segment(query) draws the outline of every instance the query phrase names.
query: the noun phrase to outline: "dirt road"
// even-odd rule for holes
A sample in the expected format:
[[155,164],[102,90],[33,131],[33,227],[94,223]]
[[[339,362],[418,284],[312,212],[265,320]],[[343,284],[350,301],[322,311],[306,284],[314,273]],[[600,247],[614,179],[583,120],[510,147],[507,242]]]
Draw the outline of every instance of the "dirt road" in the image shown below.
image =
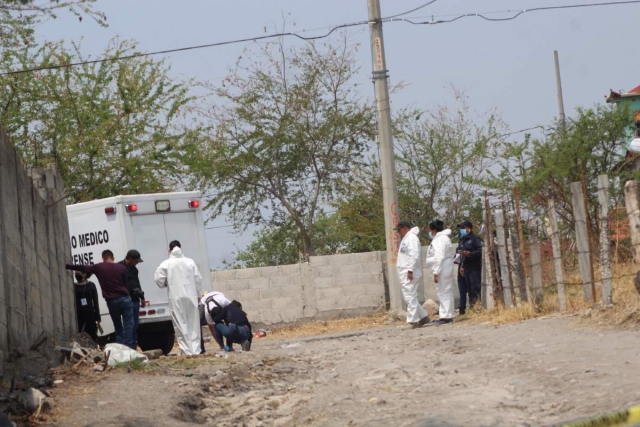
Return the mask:
[[640,356],[639,333],[628,331],[596,331],[567,318],[552,318],[499,327],[456,325],[402,331],[396,327],[366,331],[339,337],[320,337],[297,341],[255,340],[252,353],[232,353],[228,359],[210,358],[163,363],[151,373],[121,372],[95,375],[95,379],[80,384],[66,383],[58,393],[62,396],[74,390],[73,396],[58,397],[58,404],[64,413],[55,421],[57,426],[116,426],[145,427],[209,425],[229,426],[540,426],[622,408],[640,402]]

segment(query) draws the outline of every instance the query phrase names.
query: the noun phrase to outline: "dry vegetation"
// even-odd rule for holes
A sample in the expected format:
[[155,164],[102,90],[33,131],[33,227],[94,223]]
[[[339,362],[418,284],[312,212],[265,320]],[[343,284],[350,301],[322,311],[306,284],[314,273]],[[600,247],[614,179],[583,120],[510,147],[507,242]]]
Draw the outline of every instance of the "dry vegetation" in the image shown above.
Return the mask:
[[[582,283],[576,266],[570,267],[565,271],[565,285],[567,296],[567,312],[560,313],[556,287],[551,284],[551,277],[545,277],[544,301],[537,309],[530,303],[520,304],[516,307],[508,309],[501,307],[488,311],[476,307],[465,315],[457,318],[458,324],[476,324],[487,323],[498,325],[518,322],[530,319],[556,315],[580,315],[585,319],[604,326],[621,327],[637,327],[640,323],[640,296],[634,286],[633,280],[636,269],[632,262],[626,261],[612,264],[613,278],[613,306],[601,307],[602,290],[596,283],[596,293],[599,303],[596,309],[591,303],[584,301]],[[360,329],[367,329],[393,325],[403,325],[403,321],[380,308],[373,315],[345,319],[339,318],[296,325],[289,325],[273,328],[265,339],[274,339],[291,338],[352,331]],[[596,270],[596,281],[600,281],[600,271]]]
[[[640,323],[640,296],[636,290],[633,281],[635,275],[636,267],[630,262],[621,262],[612,264],[613,280],[613,305],[608,307],[602,307],[601,301],[602,293],[600,286],[596,283],[596,293],[598,300],[598,308],[594,308],[592,303],[584,301],[581,279],[578,272],[574,269],[565,273],[567,300],[567,309],[566,313],[560,313],[556,287],[549,284],[545,287],[543,304],[537,309],[531,304],[521,304],[517,307],[509,309],[500,307],[490,311],[475,310],[460,319],[476,323],[504,324],[557,314],[580,314],[585,318],[590,318],[602,325],[637,327]],[[600,271],[596,270],[596,281],[600,281]]]
[[391,315],[382,308],[381,308],[371,315],[352,318],[336,318],[325,321],[318,321],[297,325],[288,325],[276,327],[272,329],[267,337],[261,339],[277,339],[301,337],[325,334],[347,332],[360,329],[369,329],[397,324],[400,325],[405,323]]

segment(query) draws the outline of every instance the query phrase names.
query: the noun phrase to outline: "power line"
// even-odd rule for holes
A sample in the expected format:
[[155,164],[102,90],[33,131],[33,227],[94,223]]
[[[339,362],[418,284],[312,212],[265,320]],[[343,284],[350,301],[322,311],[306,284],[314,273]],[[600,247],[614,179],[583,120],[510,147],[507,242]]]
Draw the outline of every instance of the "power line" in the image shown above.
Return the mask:
[[239,39],[207,44],[143,53],[136,53],[130,55],[75,62],[64,64],[50,65],[0,73],[0,76],[14,75],[32,72],[57,69],[115,61],[166,54],[181,52],[185,51],[229,45],[288,36],[293,36],[305,41],[310,41],[328,37],[337,30],[350,27],[365,25],[369,21],[361,21],[348,24],[343,24],[332,27],[327,33],[317,36],[303,36],[299,34],[303,31],[295,32],[287,32],[271,34],[249,38]]
[[405,12],[390,16],[381,18],[382,22],[383,21],[401,16],[404,16],[424,8],[436,2],[438,0],[432,0],[420,6]]
[[[124,56],[106,58],[62,64],[51,65],[4,72],[0,73],[0,76],[16,75],[25,73],[65,68],[138,58],[215,47],[290,36],[306,41],[311,41],[326,38],[340,29],[370,24],[368,20],[333,26],[324,34],[316,36],[306,36],[300,35],[311,30],[302,30],[295,32],[284,32],[207,44],[142,53],[138,53]],[[398,17],[406,15],[429,5],[438,0],[434,0],[407,12],[382,18],[382,22],[404,22],[416,25],[429,25],[449,23],[468,17],[479,17],[486,20],[495,22],[513,20],[526,13],[540,11],[593,7],[638,4],[640,0],[632,0],[603,3],[580,4],[532,8],[519,11],[505,11],[506,13],[517,12],[513,16],[505,18],[490,18],[485,15],[495,14],[501,12],[467,13],[462,13],[449,20],[435,20],[420,22],[416,22],[408,18],[395,19]],[[444,17],[453,15],[440,15]]]
[[[463,13],[456,15],[445,15],[448,16],[455,16],[451,19],[445,20],[434,20],[435,16],[433,16],[431,21],[416,22],[411,20],[410,18],[396,19],[390,19],[389,22],[405,22],[416,25],[433,25],[438,24],[451,23],[463,18],[472,17],[478,17],[491,22],[500,22],[513,20],[526,13],[542,11],[595,7],[635,4],[640,3],[640,0],[627,0],[625,1],[618,1],[602,3],[579,4],[558,6],[539,7],[520,10],[519,11],[511,10],[500,12],[468,13]],[[503,18],[492,18],[485,15],[496,14],[497,13],[516,13],[512,16]]]

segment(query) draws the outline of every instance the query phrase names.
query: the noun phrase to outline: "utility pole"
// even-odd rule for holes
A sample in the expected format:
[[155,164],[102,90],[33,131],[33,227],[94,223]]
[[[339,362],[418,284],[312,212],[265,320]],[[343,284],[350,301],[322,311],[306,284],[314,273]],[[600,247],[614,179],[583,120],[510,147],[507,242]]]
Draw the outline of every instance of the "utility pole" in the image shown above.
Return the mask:
[[378,137],[382,183],[385,225],[387,270],[387,276],[389,289],[390,309],[399,309],[403,308],[401,293],[396,268],[399,240],[397,232],[393,230],[399,220],[399,215],[394,154],[391,127],[391,120],[388,81],[388,71],[386,67],[380,5],[380,0],[368,0],[369,22],[372,52],[373,76],[377,106]]
[[562,86],[561,81],[560,69],[558,52],[556,49],[554,52],[555,67],[557,88],[557,92],[559,112],[559,117],[563,131],[566,126],[566,119],[564,107]]

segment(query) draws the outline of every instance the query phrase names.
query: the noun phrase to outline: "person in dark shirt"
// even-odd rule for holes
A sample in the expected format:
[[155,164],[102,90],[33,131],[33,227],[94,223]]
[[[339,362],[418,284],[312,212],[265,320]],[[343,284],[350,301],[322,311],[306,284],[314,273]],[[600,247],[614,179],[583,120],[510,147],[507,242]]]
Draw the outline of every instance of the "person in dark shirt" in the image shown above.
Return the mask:
[[[232,303],[224,307],[213,319],[215,326],[215,338],[221,350],[228,351],[233,351],[233,344],[237,343],[241,344],[243,351],[249,351],[251,346],[252,336],[251,326],[245,312],[241,309],[241,305],[234,300]],[[223,342],[223,336],[226,340],[226,347]]]
[[97,289],[94,283],[87,280],[87,274],[83,272],[76,272],[75,275],[76,282],[75,289],[77,316],[78,331],[87,333],[95,343],[97,340],[97,323],[101,322]]
[[127,268],[128,275],[126,284],[132,301],[133,331],[133,349],[137,348],[137,332],[139,321],[140,307],[144,308],[146,305],[144,294],[141,288],[139,277],[139,272],[136,266],[143,261],[138,250],[133,249],[128,251],[125,259],[117,263]]
[[102,292],[103,298],[106,300],[109,313],[114,325],[116,338],[116,342],[133,348],[133,337],[132,333],[133,329],[132,302],[126,285],[128,278],[128,273],[126,268],[119,264],[115,263],[113,253],[109,249],[102,252],[103,263],[91,265],[79,265],[67,264],[66,269],[79,271],[95,275],[99,282]]
[[481,276],[483,240],[473,233],[473,225],[468,219],[458,225],[460,232],[460,241],[458,246],[458,250],[461,256],[459,268],[459,277],[463,277],[464,281],[459,281],[460,301],[459,313],[464,315],[466,308],[466,297],[467,291],[469,296],[469,307],[473,306],[481,298]]

